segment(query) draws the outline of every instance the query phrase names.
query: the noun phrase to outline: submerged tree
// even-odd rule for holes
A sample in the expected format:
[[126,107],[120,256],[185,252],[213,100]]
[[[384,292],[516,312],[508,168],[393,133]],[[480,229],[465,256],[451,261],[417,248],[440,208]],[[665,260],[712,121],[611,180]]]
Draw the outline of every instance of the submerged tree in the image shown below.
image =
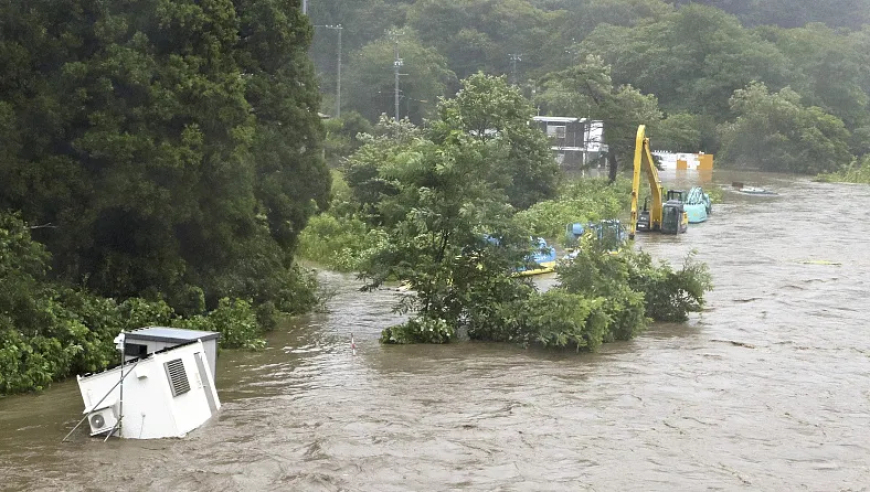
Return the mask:
[[788,87],[776,93],[770,93],[765,85],[756,83],[735,92],[731,100],[732,109],[739,115],[735,121],[723,128],[723,159],[739,164],[751,166],[767,171],[814,173],[835,171],[852,160],[848,145],[849,133],[840,119],[825,112],[820,108],[803,106],[799,95]]

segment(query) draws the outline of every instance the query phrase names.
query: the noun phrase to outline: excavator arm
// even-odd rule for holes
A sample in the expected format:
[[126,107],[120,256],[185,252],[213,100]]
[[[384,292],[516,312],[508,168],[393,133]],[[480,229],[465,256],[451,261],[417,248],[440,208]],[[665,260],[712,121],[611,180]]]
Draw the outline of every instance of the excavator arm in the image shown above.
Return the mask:
[[640,125],[637,132],[634,160],[633,177],[631,199],[631,217],[629,227],[629,238],[634,239],[636,231],[638,218],[638,204],[640,187],[641,171],[645,171],[649,183],[651,196],[650,221],[650,231],[661,230],[663,209],[662,188],[649,146],[649,140],[645,135],[645,125]]

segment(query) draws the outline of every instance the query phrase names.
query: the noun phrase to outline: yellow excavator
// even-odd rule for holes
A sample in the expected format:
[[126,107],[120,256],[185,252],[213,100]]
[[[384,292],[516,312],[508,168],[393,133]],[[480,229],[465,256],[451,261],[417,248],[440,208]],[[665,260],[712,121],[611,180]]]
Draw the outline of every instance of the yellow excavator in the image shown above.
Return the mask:
[[[649,140],[645,134],[645,125],[640,125],[637,132],[633,174],[631,201],[631,215],[629,227],[629,239],[634,239],[636,231],[655,231],[667,234],[676,234],[685,233],[688,228],[689,219],[679,192],[669,192],[663,204],[663,190],[649,146]],[[646,174],[650,188],[650,196],[644,204],[644,210],[638,212],[638,204],[642,169]],[[647,207],[651,201],[651,207]]]

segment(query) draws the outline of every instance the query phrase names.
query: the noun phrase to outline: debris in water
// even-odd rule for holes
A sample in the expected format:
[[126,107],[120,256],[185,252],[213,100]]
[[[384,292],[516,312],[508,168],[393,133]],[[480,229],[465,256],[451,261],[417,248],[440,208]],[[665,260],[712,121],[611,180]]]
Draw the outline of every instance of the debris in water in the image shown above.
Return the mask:
[[835,262],[827,260],[804,260],[799,263],[806,265],[811,265],[834,266],[842,266],[842,264],[838,262]]
[[743,347],[753,349],[755,348],[755,346],[751,344],[743,342],[727,340],[720,340],[714,339],[710,341],[712,342],[725,343],[729,343],[735,346]]

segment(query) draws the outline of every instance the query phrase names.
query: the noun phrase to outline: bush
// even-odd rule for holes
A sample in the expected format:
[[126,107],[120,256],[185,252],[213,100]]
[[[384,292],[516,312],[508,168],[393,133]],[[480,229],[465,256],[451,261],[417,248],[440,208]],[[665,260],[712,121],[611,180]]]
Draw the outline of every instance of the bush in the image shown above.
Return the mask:
[[407,321],[404,323],[387,328],[383,330],[381,338],[381,343],[390,344],[409,344],[424,343],[441,344],[448,343],[455,338],[455,329],[442,319],[422,318],[416,318]]
[[870,184],[870,155],[865,155],[861,161],[854,161],[847,167],[840,171],[832,173],[822,174],[817,177],[817,181],[828,182],[837,182],[861,184]]
[[114,300],[97,296],[85,291],[53,284],[44,279],[48,257],[40,244],[31,240],[29,229],[18,217],[0,214],[0,366],[0,394],[42,389],[52,382],[74,374],[97,372],[117,362],[119,358],[113,340],[120,332],[156,325],[221,332],[220,347],[258,349],[263,347],[262,326],[275,322],[276,312],[298,312],[308,309],[318,302],[314,273],[296,267],[289,269],[290,273],[277,288],[281,304],[263,303],[255,309],[250,301],[226,298],[219,300],[215,309],[208,313],[201,312],[185,317],[180,316],[166,302],[132,298],[119,303]]
[[606,179],[593,178],[591,179],[579,179],[565,186],[558,199],[540,202],[523,211],[516,214],[515,219],[518,224],[530,231],[533,235],[564,241],[566,224],[594,222],[604,219],[618,218],[627,209],[630,201],[631,183],[626,179],[621,179],[612,184]]
[[712,280],[707,265],[695,261],[692,255],[687,257],[681,269],[675,272],[668,264],[653,265],[651,257],[645,253],[632,254],[633,263],[628,282],[633,290],[643,293],[647,316],[657,321],[680,322],[688,319],[688,313],[699,312],[704,308],[704,293],[712,289]]
[[[570,292],[593,296],[602,296],[621,303],[624,320],[619,323],[623,327],[617,331],[617,339],[629,339],[638,331],[639,321],[632,308],[642,299],[645,316],[656,321],[686,321],[690,312],[700,312],[704,305],[704,293],[712,289],[712,281],[707,265],[695,262],[691,254],[686,260],[682,268],[676,272],[665,262],[654,266],[651,255],[626,248],[616,255],[604,253],[593,244],[587,241],[576,258],[569,264],[563,265],[557,270],[560,276],[561,286]],[[633,292],[643,297],[632,296]]]
[[220,299],[219,307],[206,315],[199,315],[186,319],[178,319],[172,325],[176,327],[197,330],[220,332],[220,344],[221,348],[243,348],[256,350],[264,348],[266,343],[260,336],[262,332],[258,323],[256,313],[249,302],[242,300]]
[[560,289],[553,289],[542,294],[533,295],[526,303],[520,317],[520,326],[527,340],[540,343],[545,346],[563,347],[567,346],[594,351],[604,342],[612,324],[612,317],[608,314],[604,298],[589,298]]
[[358,270],[360,266],[371,253],[384,239],[383,231],[376,229],[372,229],[363,221],[355,216],[336,216],[329,213],[325,213],[311,218],[305,230],[301,233],[299,247],[296,253],[301,257],[337,271],[349,271]]

